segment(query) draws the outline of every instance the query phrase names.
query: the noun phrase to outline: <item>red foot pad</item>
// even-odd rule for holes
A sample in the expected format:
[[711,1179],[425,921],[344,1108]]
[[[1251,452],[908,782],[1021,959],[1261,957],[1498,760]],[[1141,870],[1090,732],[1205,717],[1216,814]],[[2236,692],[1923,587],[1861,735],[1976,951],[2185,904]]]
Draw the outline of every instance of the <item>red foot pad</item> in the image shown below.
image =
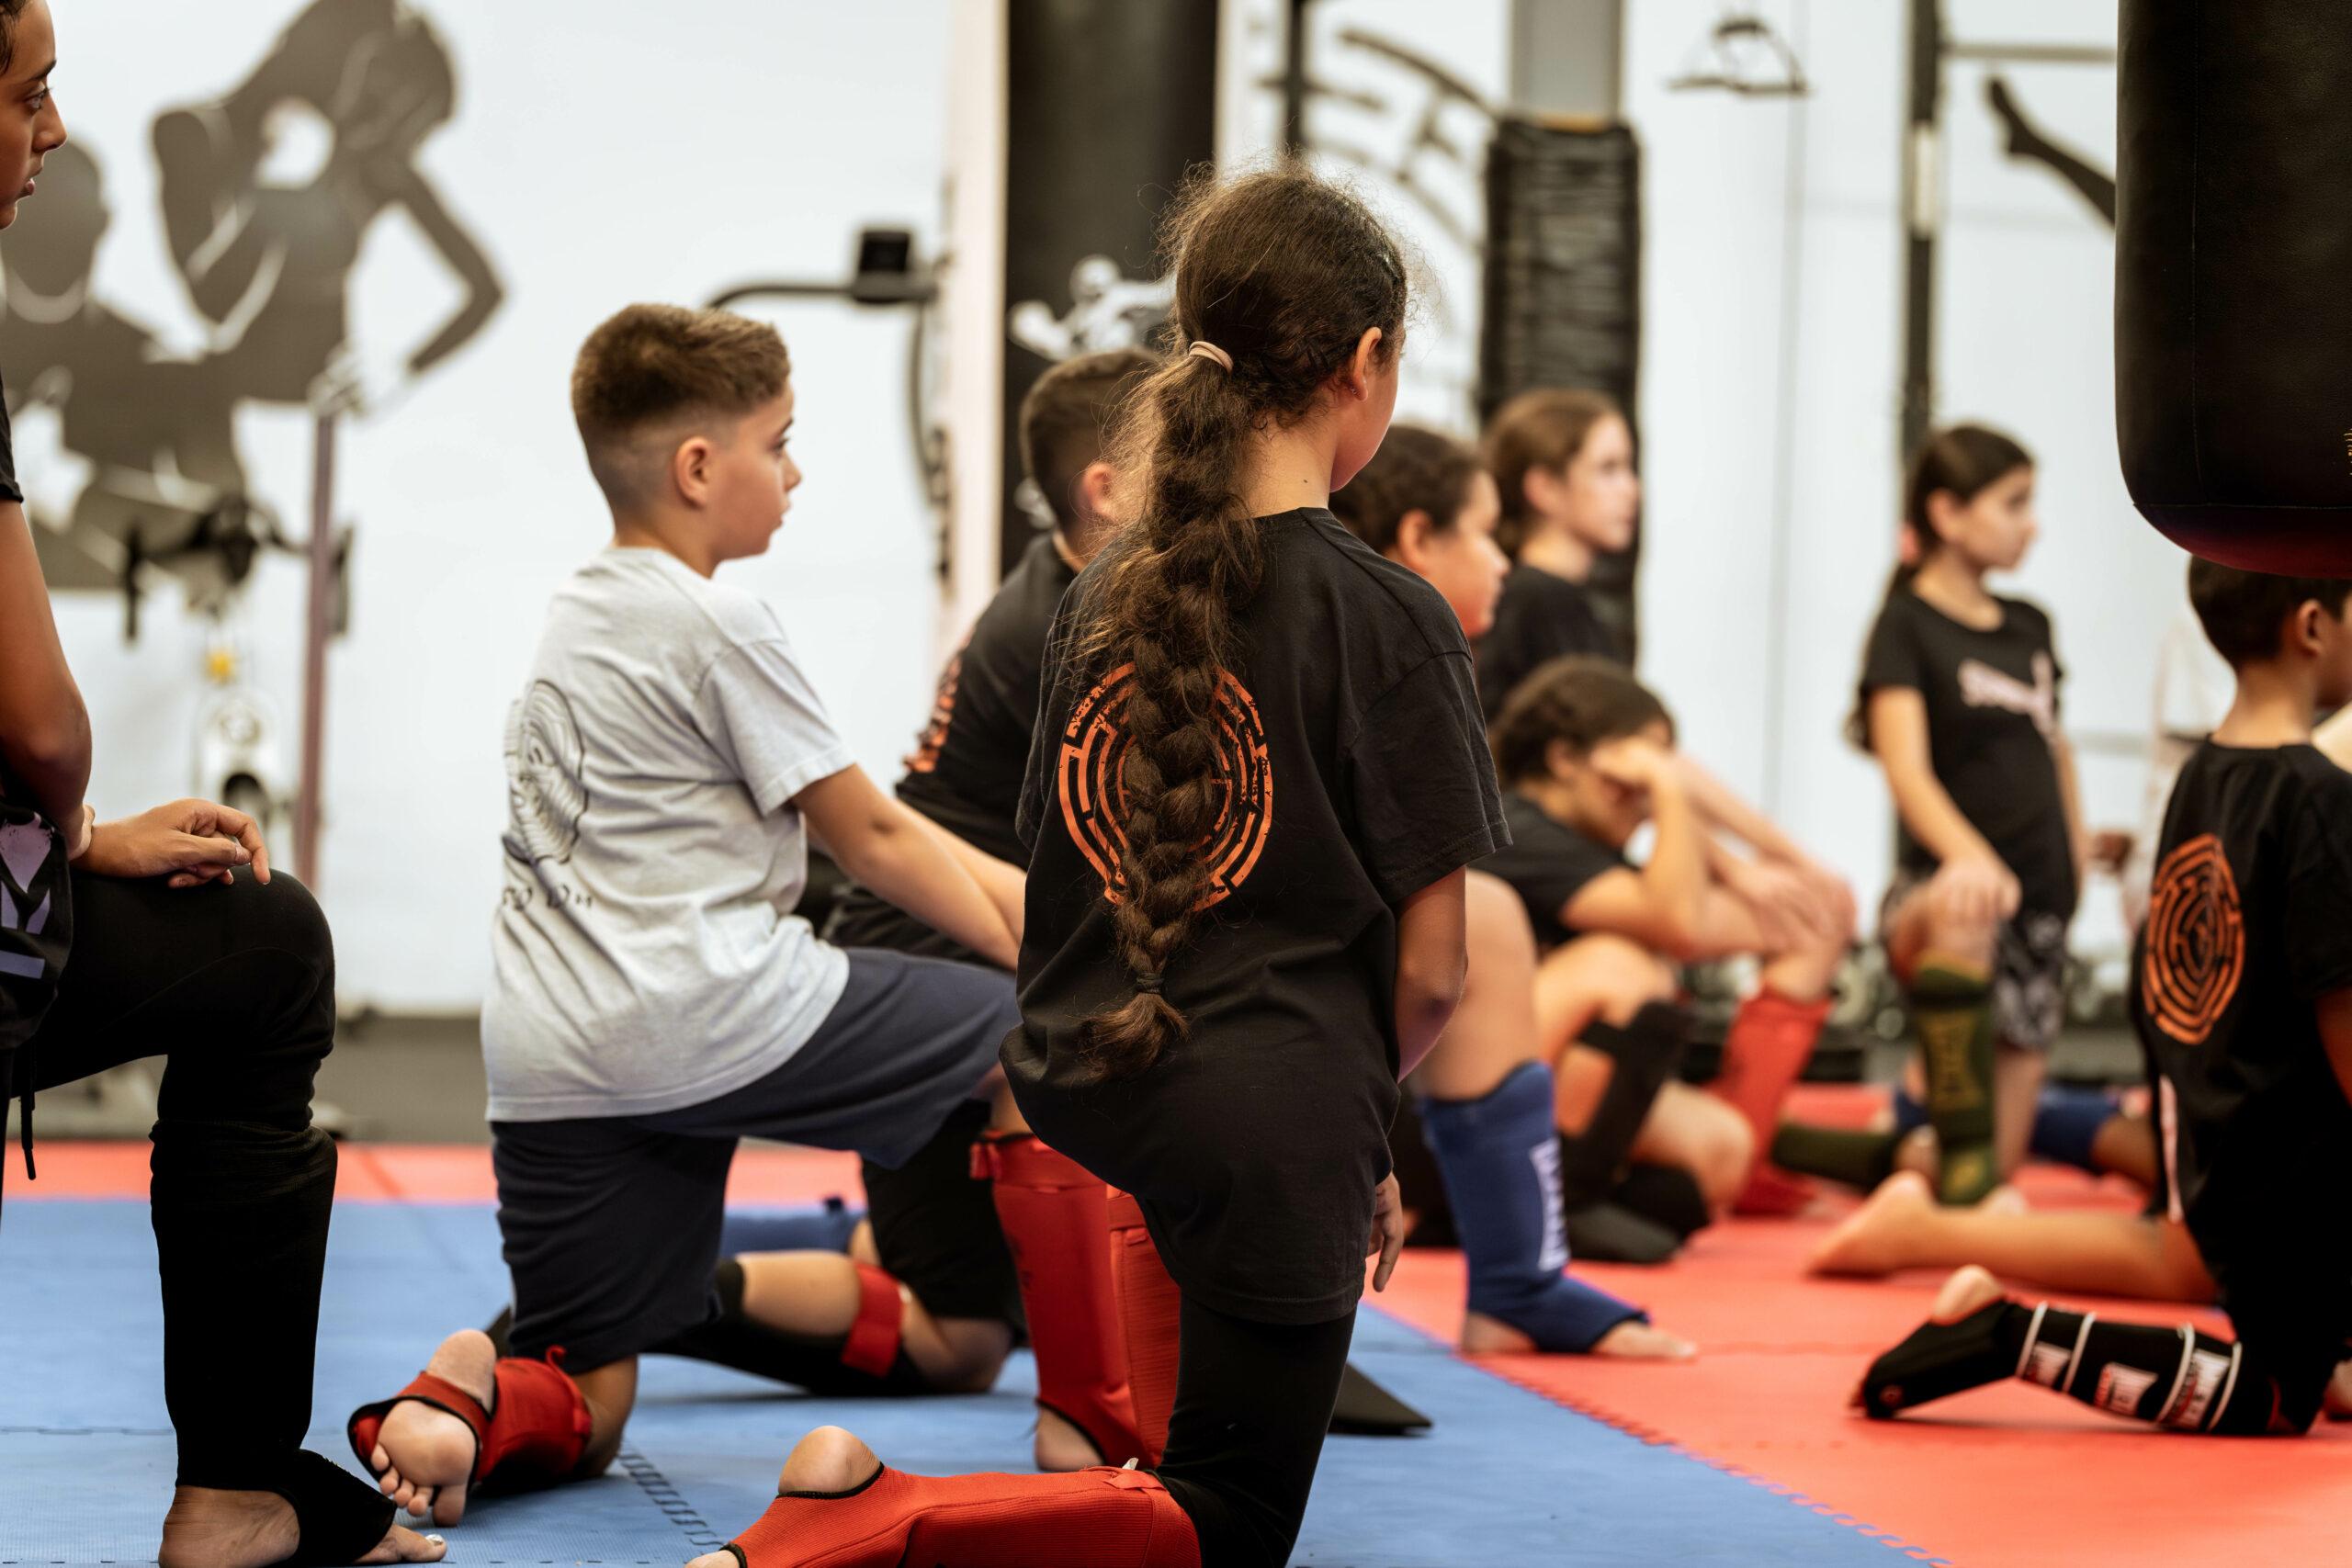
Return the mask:
[[1157,1450],[1138,1429],[1113,1285],[1111,1240],[1106,1225],[1107,1189],[1098,1178],[1030,1134],[985,1138],[974,1146],[976,1172],[992,1180],[992,1198],[1015,1262],[1037,1369],[1038,1403],[1084,1431],[1105,1462],[1156,1462]]
[[861,1263],[856,1266],[860,1290],[860,1308],[839,1355],[843,1366],[876,1378],[888,1377],[897,1360],[901,1344],[904,1305],[899,1281],[886,1270]]
[[1136,1200],[1123,1192],[1114,1193],[1110,1205],[1112,1269],[1135,1408],[1147,1456],[1142,1462],[1155,1465],[1164,1451],[1176,1387],[1180,1348],[1181,1294],[1156,1249]]
[[1816,1185],[1806,1179],[1782,1170],[1768,1163],[1759,1163],[1753,1168],[1747,1184],[1733,1204],[1734,1213],[1745,1216],[1787,1217],[1805,1211],[1817,1194]]
[[555,1351],[548,1361],[506,1358],[495,1363],[492,1405],[487,1410],[462,1389],[428,1372],[422,1373],[393,1398],[359,1407],[346,1424],[350,1442],[362,1465],[373,1469],[373,1455],[384,1416],[398,1402],[413,1399],[457,1416],[475,1433],[477,1450],[468,1484],[512,1490],[564,1480],[576,1469],[592,1434],[593,1419],[575,1382],[554,1363]]
[[847,1495],[780,1495],[759,1521],[727,1547],[745,1568],[899,1568],[902,1563],[941,1568],[1201,1568],[1197,1539],[1189,1517],[1152,1475],[1134,1470],[1096,1468],[1063,1475],[978,1474],[937,1479],[883,1468],[865,1486]]

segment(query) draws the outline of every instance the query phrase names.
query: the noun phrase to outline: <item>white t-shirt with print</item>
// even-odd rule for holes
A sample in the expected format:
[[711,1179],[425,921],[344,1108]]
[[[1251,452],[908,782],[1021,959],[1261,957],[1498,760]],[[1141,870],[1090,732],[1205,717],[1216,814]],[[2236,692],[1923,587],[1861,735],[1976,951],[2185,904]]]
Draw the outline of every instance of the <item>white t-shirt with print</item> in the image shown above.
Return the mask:
[[707,1102],[772,1072],[805,1043],[841,998],[848,963],[793,912],[807,882],[807,837],[792,796],[854,761],[800,669],[775,615],[757,597],[710,581],[660,549],[610,548],[582,569],[555,594],[526,689],[510,712],[505,739],[508,799],[503,893],[493,928],[494,974],[481,1024],[492,1121],[545,1121],[657,1112]]

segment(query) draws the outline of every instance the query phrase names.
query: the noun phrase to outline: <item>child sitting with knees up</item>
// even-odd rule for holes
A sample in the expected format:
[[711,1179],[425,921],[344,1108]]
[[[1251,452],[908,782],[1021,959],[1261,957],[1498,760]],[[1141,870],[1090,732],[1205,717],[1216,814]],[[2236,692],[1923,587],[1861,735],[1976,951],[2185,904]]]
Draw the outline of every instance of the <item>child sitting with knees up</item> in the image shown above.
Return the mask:
[[[1510,886],[1487,872],[1473,870],[1465,881],[1466,978],[1453,1021],[1409,1084],[1441,1191],[1406,1191],[1404,1201],[1424,1211],[1450,1200],[1454,1230],[1469,1269],[1469,1300],[1461,1343],[1467,1350],[1586,1352],[1607,1356],[1679,1359],[1692,1353],[1685,1342],[1647,1324],[1634,1308],[1561,1272],[1580,1240],[1564,1210],[1552,1065],[1561,1043],[1545,1038],[1535,1017],[1537,953],[1528,917]],[[1332,501],[1332,513],[1365,543],[1436,587],[1474,640],[1490,626],[1508,561],[1492,541],[1498,509],[1494,488],[1471,449],[1436,431],[1393,425],[1375,457]]]
[[2007,1298],[1988,1270],[1971,1265],[1950,1279],[1928,1323],[1871,1365],[1856,1400],[1874,1418],[2014,1375],[2119,1416],[2177,1429],[2231,1435],[2300,1435],[2324,1407],[2342,1408],[2345,1359],[2352,1352],[2352,1261],[2341,1217],[2352,1201],[2352,778],[2312,745],[2315,712],[2352,700],[2352,580],[2267,577],[2199,560],[2190,569],[2191,599],[2211,639],[2235,671],[2235,697],[2225,717],[2181,770],[2167,810],[2129,995],[2134,1023],[2158,1083],[2171,1218],[2185,1226],[2212,1275],[2237,1337],[2227,1341],[2191,1326],[2129,1324]]
[[[1536,984],[1537,1017],[1548,1041],[1577,1043],[1560,1056],[1559,1116],[1571,1204],[1604,1193],[1632,1158],[1681,1167],[1695,1175],[1711,1206],[1782,1210],[1801,1196],[1755,1158],[1828,1015],[1831,982],[1851,938],[1850,907],[1840,883],[1674,748],[1674,725],[1662,703],[1617,665],[1577,656],[1544,665],[1513,693],[1491,735],[1515,841],[1482,866],[1515,889],[1546,953]],[[1674,998],[1677,964],[1742,955],[1759,961],[1760,985],[1741,1004],[1725,1039],[1724,1076],[1711,1095],[1675,1080],[1690,1022]],[[1624,848],[1645,823],[1654,831],[1647,862],[1635,866]]]

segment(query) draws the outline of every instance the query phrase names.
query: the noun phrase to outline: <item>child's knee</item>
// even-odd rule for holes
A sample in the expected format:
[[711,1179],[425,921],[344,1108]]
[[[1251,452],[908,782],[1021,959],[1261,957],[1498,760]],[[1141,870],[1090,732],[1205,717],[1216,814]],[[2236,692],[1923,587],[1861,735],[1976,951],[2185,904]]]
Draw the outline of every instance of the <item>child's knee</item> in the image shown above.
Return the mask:
[[1582,937],[1559,951],[1552,960],[1571,966],[1577,984],[1595,1000],[1597,1016],[1603,1021],[1621,1028],[1647,1003],[1674,999],[1679,988],[1674,970],[1656,954],[1632,940],[1610,934]]

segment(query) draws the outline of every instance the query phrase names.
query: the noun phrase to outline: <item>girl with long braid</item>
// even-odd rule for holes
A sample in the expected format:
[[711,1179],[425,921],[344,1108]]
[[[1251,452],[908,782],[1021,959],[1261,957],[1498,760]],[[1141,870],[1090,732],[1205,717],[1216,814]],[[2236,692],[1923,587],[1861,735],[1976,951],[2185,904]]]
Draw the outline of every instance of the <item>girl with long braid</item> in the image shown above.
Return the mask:
[[1091,1568],[1272,1568],[1287,1561],[1304,1515],[1372,1250],[1383,1287],[1403,1243],[1386,1136],[1402,1075],[1428,1053],[1453,1012],[1464,974],[1463,868],[1506,840],[1464,633],[1441,594],[1340,527],[1327,502],[1377,449],[1393,409],[1408,284],[1397,247],[1358,201],[1289,165],[1193,192],[1174,218],[1174,326],[1185,349],[1139,387],[1134,523],[1078,580],[1057,615],[1019,823],[1032,853],[1020,973],[1022,1021],[1002,1050],[1009,1082],[1036,1133],[1129,1197],[1114,1267],[1138,1419],[1165,1434],[1155,1471],[1095,1469],[1064,1476],[917,1477],[888,1469],[847,1432],[820,1428],[796,1448],[767,1516],[701,1568],[796,1563],[1089,1564]]

